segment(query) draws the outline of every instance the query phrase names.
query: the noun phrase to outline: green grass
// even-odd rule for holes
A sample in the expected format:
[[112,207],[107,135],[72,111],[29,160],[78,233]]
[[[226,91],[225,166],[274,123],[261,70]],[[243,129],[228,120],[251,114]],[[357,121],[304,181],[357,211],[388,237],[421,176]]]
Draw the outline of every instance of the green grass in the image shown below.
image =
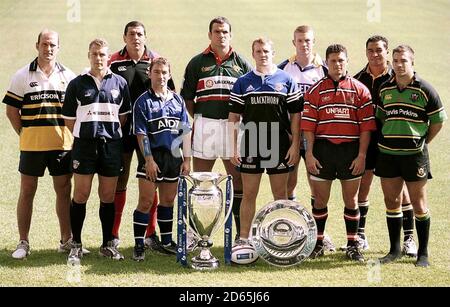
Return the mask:
[[[171,60],[175,82],[179,89],[185,66],[191,57],[207,47],[207,27],[211,18],[218,15],[227,16],[233,24],[233,47],[251,60],[251,42],[260,35],[271,37],[275,44],[277,63],[294,53],[291,43],[293,29],[299,24],[311,24],[316,30],[316,49],[322,56],[329,43],[339,42],[348,47],[350,60],[349,72],[355,73],[366,63],[364,45],[368,36],[379,33],[389,37],[391,48],[403,42],[410,44],[416,51],[416,70],[437,89],[449,113],[450,107],[449,71],[450,5],[449,1],[381,1],[381,23],[368,23],[366,1],[248,1],[134,1],[125,6],[122,1],[81,1],[81,23],[68,23],[66,17],[68,8],[65,1],[0,1],[0,40],[4,49],[0,62],[0,90],[3,94],[8,87],[11,75],[35,57],[34,43],[38,33],[45,26],[59,31],[61,39],[60,60],[77,73],[88,65],[87,44],[97,36],[106,38],[114,51],[123,47],[122,35],[123,27],[130,20],[141,20],[147,27],[150,46]],[[430,147],[434,180],[429,181],[428,194],[432,217],[430,248],[431,267],[427,269],[414,268],[413,259],[403,259],[397,263],[381,267],[380,282],[370,282],[371,266],[349,263],[340,252],[287,269],[270,266],[260,260],[254,265],[246,267],[222,267],[216,271],[204,273],[182,268],[170,257],[148,253],[145,263],[136,263],[131,260],[133,241],[131,216],[137,201],[137,186],[135,178],[130,180],[127,205],[124,213],[121,234],[126,261],[117,263],[100,258],[97,254],[101,231],[98,215],[98,197],[93,193],[89,201],[83,239],[93,254],[83,259],[80,283],[69,283],[65,255],[56,254],[59,233],[54,207],[54,193],[48,176],[41,179],[36,197],[30,238],[32,253],[27,261],[14,261],[10,256],[18,240],[15,208],[19,190],[18,157],[18,140],[4,114],[4,104],[0,108],[0,128],[2,139],[0,150],[0,217],[0,285],[18,285],[41,286],[70,285],[102,286],[106,285],[149,286],[413,286],[450,286],[450,265],[449,198],[450,132],[447,125]],[[378,179],[375,179],[371,193],[371,206],[366,227],[371,247],[365,258],[374,259],[383,255],[388,249],[387,227],[385,223],[383,199]],[[345,244],[345,231],[339,183],[333,185],[327,231],[338,246]],[[309,206],[309,194],[302,165],[298,188],[299,201]],[[269,184],[264,176],[258,199],[258,208],[271,200]],[[221,237],[217,234],[213,254],[219,257],[223,254]],[[218,163],[215,170],[224,170]]]

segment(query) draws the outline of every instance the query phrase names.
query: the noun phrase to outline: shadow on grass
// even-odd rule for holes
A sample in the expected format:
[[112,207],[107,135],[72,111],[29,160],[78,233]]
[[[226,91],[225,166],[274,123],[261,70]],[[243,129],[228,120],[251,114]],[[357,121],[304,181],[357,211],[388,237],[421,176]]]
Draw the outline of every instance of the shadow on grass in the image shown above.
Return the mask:
[[[97,275],[145,273],[168,275],[166,274],[183,275],[198,272],[188,267],[182,267],[176,260],[175,256],[161,254],[151,251],[146,251],[146,256],[145,261],[141,262],[132,261],[133,247],[128,247],[120,249],[126,259],[122,261],[115,261],[99,256],[97,248],[87,247],[91,250],[91,254],[84,256],[80,264],[85,267],[84,273]],[[221,247],[211,248],[212,254],[219,259],[220,267],[214,271],[215,274],[223,272],[229,274],[247,272],[297,271],[306,270],[320,271],[346,267],[365,266],[367,263],[357,263],[348,260],[343,252],[339,252],[329,253],[317,259],[309,259],[295,266],[288,267],[284,268],[270,265],[260,258],[256,263],[249,265],[224,265],[223,248]],[[4,267],[13,268],[42,267],[67,264],[67,254],[58,253],[54,250],[45,249],[45,250],[33,250],[27,260],[16,260],[11,258],[11,251],[7,250],[0,251],[0,265]],[[375,259],[381,254],[374,252],[366,254],[366,260]],[[188,255],[189,262],[192,257],[196,256],[199,252],[195,251]],[[408,258],[403,258],[400,263],[409,261]]]

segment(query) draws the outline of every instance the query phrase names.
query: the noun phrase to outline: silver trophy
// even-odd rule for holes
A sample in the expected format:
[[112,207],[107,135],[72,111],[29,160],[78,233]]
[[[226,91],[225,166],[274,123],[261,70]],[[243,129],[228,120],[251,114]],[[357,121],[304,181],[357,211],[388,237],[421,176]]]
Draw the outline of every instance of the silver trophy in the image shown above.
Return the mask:
[[[211,238],[222,226],[227,220],[231,224],[230,214],[232,210],[232,196],[231,181],[233,177],[210,172],[195,172],[183,177],[193,185],[187,194],[187,209],[190,223],[189,224],[194,234],[199,240],[198,245],[200,252],[197,256],[191,259],[191,267],[198,270],[211,270],[219,267],[219,261],[211,253],[210,248],[213,244]],[[219,185],[224,179],[228,179],[227,184],[227,196],[224,204],[224,197]],[[227,228],[228,232],[231,238],[231,229]],[[182,245],[185,250],[185,238]],[[184,224],[187,224],[184,219]]]
[[315,246],[317,238],[317,229],[315,221],[311,214],[298,202],[287,200],[277,200],[269,203],[259,210],[255,216],[252,223],[252,243],[258,255],[270,264],[283,267],[295,265],[308,258]]

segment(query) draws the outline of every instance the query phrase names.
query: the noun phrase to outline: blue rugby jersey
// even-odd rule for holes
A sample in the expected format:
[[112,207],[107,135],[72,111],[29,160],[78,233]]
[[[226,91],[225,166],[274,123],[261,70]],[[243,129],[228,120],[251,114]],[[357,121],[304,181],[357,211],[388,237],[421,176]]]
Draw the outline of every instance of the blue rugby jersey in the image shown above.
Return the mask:
[[125,79],[120,76],[109,71],[105,76],[101,82],[89,73],[80,75],[71,81],[67,87],[65,100],[62,111],[63,118],[75,120],[73,132],[74,137],[86,139],[93,139],[103,137],[109,139],[119,139],[123,136],[119,119],[119,115],[124,115],[131,112],[130,96],[128,87]]
[[[257,135],[258,144],[265,137],[261,133],[265,134],[267,138],[267,144],[270,144],[270,137],[273,133],[278,134],[278,138],[282,147],[289,147],[290,124],[289,113],[299,113],[302,108],[300,101],[301,93],[292,77],[282,70],[274,66],[270,75],[264,75],[254,70],[244,75],[237,80],[233,87],[229,104],[230,108],[230,112],[241,114],[243,124],[254,123],[258,126]],[[250,139],[252,136],[245,134],[243,140],[247,153]],[[278,125],[278,130],[277,128],[274,123]]]
[[150,142],[151,149],[163,149],[170,150],[173,148],[181,147],[182,141],[181,135],[191,130],[188,118],[185,103],[181,96],[169,90],[168,95],[165,101],[160,96],[156,94],[150,89],[141,95],[136,101],[133,108],[133,133],[136,135],[148,135]]

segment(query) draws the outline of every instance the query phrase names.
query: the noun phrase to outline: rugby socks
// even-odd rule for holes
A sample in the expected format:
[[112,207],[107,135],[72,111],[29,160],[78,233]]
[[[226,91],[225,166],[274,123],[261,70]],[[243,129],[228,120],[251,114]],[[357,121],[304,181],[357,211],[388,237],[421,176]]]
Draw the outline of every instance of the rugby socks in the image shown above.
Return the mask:
[[404,240],[406,241],[408,238],[413,236],[414,230],[414,215],[413,208],[411,204],[402,204],[403,219],[402,222],[403,226]]
[[155,193],[153,204],[151,208],[150,209],[149,216],[149,220],[148,225],[146,229],[146,233],[145,237],[147,238],[151,236],[155,233],[156,229],[157,219],[157,213],[156,213],[158,205],[159,200],[158,199],[158,195],[159,194]]
[[133,225],[134,233],[135,245],[138,246],[143,246],[144,244],[144,239],[145,233],[149,220],[149,215],[148,213],[144,213],[137,210],[134,210],[133,217]]
[[360,213],[359,208],[354,209],[344,208],[344,217],[346,229],[347,237],[347,246],[355,246],[357,243],[358,234],[357,236],[359,222],[360,218]]
[[240,210],[243,193],[242,191],[234,191],[234,193],[232,209],[233,214],[236,227],[236,236],[234,237],[238,238],[240,235]]
[[126,190],[122,190],[124,191],[116,191],[115,196],[114,202],[115,210],[115,214],[114,223],[113,227],[112,234],[114,238],[119,238],[119,230],[121,222],[122,215],[126,201]]
[[390,243],[390,249],[389,254],[396,256],[399,256],[401,253],[400,241],[400,237],[402,225],[403,214],[400,208],[392,210],[386,210],[386,217],[389,235]]
[[167,245],[171,243],[172,241],[172,237],[173,215],[173,207],[164,207],[162,204],[158,205],[157,214],[157,220],[160,230],[161,242],[163,245]]
[[86,214],[86,203],[76,203],[72,198],[72,202],[70,208],[70,220],[71,224],[73,241],[80,244],[82,243],[81,239],[81,235],[82,229]]
[[370,204],[368,200],[364,201],[358,201],[358,205],[360,214],[360,218],[358,228],[358,234],[361,238],[365,239],[365,229],[366,219],[369,208],[369,204]]
[[104,247],[107,246],[107,242],[112,241],[113,238],[112,233],[113,226],[114,222],[115,212],[115,208],[114,203],[110,203],[100,202],[99,214],[102,226],[103,242],[102,246]]
[[317,227],[317,241],[316,245],[322,245],[323,247],[323,242],[325,226],[328,215],[328,208],[326,207],[322,209],[317,209],[313,207],[312,209],[312,213],[316,223]]
[[418,250],[418,259],[421,257],[428,257],[428,248],[427,250],[429,237],[430,221],[430,215],[428,210],[425,214],[421,215],[416,214],[415,216],[417,233],[419,245]]

